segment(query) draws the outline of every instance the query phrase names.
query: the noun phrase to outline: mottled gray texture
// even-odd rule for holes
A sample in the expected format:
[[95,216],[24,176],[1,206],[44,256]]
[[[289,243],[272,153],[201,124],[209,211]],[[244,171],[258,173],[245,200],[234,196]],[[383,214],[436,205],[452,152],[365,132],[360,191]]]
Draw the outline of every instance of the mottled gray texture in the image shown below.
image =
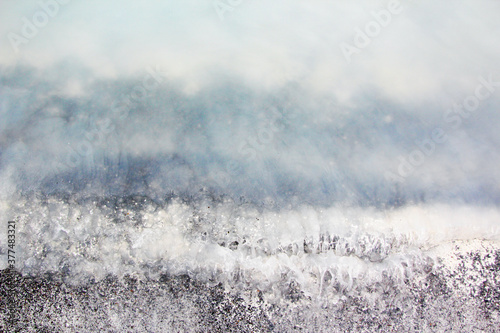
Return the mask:
[[[140,281],[130,278],[119,280],[110,276],[101,282],[91,281],[82,286],[70,286],[63,282],[60,275],[28,277],[22,277],[16,272],[5,270],[0,273],[2,309],[2,330],[8,332],[226,332],[288,332],[292,331],[315,332],[500,332],[500,250],[462,252],[457,245],[455,254],[461,257],[459,266],[451,271],[439,264],[432,267],[420,267],[415,275],[399,284],[386,275],[382,283],[336,292],[332,290],[319,300],[305,297],[296,283],[280,286],[282,294],[280,301],[268,302],[266,293],[255,289],[227,290],[220,284],[214,286],[191,279],[187,275],[175,277],[165,274],[158,280]],[[336,301],[332,301],[336,296],[342,296]]]

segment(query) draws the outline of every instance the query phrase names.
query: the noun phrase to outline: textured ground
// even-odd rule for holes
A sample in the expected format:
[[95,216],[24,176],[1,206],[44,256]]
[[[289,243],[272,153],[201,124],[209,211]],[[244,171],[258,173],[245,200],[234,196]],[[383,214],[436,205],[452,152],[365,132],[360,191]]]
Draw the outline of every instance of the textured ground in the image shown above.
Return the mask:
[[74,286],[64,282],[64,276],[48,276],[24,277],[14,271],[5,270],[0,272],[1,317],[1,331],[10,332],[172,332],[183,331],[206,332],[287,332],[292,331],[315,332],[500,332],[500,251],[494,244],[479,241],[465,242],[456,241],[442,246],[434,251],[441,259],[414,270],[414,274],[401,283],[386,275],[380,283],[361,287],[354,280],[351,289],[335,287],[335,277],[327,276],[323,278],[327,288],[322,297],[316,298],[306,297],[297,283],[277,284],[274,293],[251,289],[236,290],[224,287],[221,283],[213,285],[190,279],[187,275],[174,277],[164,273],[159,280],[140,281],[130,277],[120,280],[111,276],[101,281],[90,281],[85,285]]

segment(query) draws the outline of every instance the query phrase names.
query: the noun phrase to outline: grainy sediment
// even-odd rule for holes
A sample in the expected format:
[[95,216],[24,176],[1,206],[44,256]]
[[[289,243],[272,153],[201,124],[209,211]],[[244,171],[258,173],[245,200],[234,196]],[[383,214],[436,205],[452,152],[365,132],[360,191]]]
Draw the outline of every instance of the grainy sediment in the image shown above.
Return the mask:
[[500,332],[500,248],[478,242],[474,250],[465,242],[456,241],[443,248],[439,254],[443,259],[430,270],[423,268],[403,283],[396,282],[387,275],[381,283],[328,293],[320,298],[311,298],[303,294],[297,282],[278,286],[282,292],[280,300],[269,299],[264,291],[250,289],[232,290],[221,283],[213,286],[186,276],[170,276],[166,273],[158,280],[140,280],[129,277],[119,279],[110,275],[106,279],[76,286],[67,283],[59,275],[23,276],[16,271],[4,270],[0,272],[1,320],[0,331],[5,332],[198,332],[375,332]]

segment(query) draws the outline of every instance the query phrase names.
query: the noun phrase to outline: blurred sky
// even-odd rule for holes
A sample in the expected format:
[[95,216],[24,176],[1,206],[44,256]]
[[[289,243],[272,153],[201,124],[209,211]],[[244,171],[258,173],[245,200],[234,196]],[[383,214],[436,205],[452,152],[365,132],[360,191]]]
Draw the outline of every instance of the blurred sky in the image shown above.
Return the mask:
[[[39,1],[3,1],[0,5],[0,78],[1,150],[0,174],[6,195],[21,190],[55,189],[93,180],[110,189],[117,183],[127,183],[127,192],[195,192],[206,186],[234,196],[299,198],[326,203],[336,200],[394,203],[405,196],[417,200],[458,200],[500,203],[500,192],[498,112],[500,84],[495,86],[489,93],[469,116],[449,109],[475,94],[483,79],[500,82],[500,42],[500,2],[491,0],[443,2],[427,1],[403,1],[390,5],[391,1],[244,1],[219,16],[213,1],[92,1],[74,0],[54,6],[55,1],[42,1],[52,12],[31,37],[24,36],[26,26],[45,17]],[[162,81],[141,100],[132,103],[123,119],[109,107],[132,93],[154,70]],[[402,178],[398,168],[431,137],[434,130],[440,128],[448,140],[435,144],[423,163]],[[355,38],[376,21],[375,16],[387,15],[392,5],[397,8],[369,41],[347,60],[341,45],[356,46]],[[92,151],[71,163],[71,154],[85,146],[88,141]],[[66,167],[54,171],[54,161]]]

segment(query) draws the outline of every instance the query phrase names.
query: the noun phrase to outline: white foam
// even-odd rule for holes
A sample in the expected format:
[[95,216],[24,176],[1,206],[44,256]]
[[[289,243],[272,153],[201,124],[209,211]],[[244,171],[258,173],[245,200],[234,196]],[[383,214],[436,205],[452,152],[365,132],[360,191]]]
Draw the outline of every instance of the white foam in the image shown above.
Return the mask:
[[[116,223],[116,213],[110,214],[108,209],[93,202],[77,204],[52,199],[45,203],[35,200],[8,204],[3,202],[2,216],[18,216],[18,249],[17,268],[25,274],[37,274],[50,271],[66,271],[72,283],[82,283],[91,276],[100,280],[108,274],[122,275],[129,274],[158,278],[160,273],[187,274],[205,281],[218,281],[232,286],[268,288],[281,281],[297,281],[304,292],[318,295],[325,287],[351,288],[354,280],[368,284],[381,279],[386,273],[399,282],[411,273],[414,266],[423,267],[428,256],[438,257],[435,247],[456,240],[483,239],[498,243],[500,235],[500,210],[492,207],[455,206],[439,205],[415,206],[383,211],[367,208],[318,208],[306,206],[293,210],[259,212],[251,207],[240,206],[228,201],[217,204],[200,204],[198,209],[176,200],[164,208],[149,206],[140,211],[125,212],[125,221]],[[6,237],[2,237],[1,246],[4,250]],[[7,263],[3,260],[0,268],[5,268]],[[332,277],[325,282],[325,274]]]

